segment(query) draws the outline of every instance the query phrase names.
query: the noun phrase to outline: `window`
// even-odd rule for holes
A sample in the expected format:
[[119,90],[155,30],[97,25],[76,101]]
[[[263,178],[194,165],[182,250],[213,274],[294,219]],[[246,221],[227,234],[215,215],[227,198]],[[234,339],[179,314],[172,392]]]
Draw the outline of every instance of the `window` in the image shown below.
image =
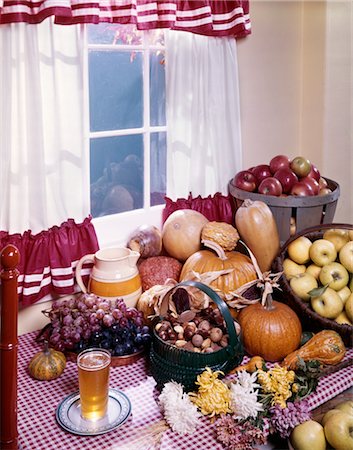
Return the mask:
[[86,85],[89,129],[88,133],[91,211],[101,247],[118,243],[125,243],[129,233],[141,223],[160,224],[166,189],[166,124],[165,101],[164,35],[162,30],[138,31],[131,25],[124,25],[103,23],[98,25],[88,25],[86,31],[87,52],[86,69],[87,74]]

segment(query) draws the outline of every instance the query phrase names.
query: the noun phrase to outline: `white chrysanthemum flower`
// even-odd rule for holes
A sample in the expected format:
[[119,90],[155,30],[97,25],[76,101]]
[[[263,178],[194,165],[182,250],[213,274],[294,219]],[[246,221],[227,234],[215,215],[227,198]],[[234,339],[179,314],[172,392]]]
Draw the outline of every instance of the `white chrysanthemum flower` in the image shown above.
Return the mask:
[[165,418],[172,430],[182,435],[194,433],[198,424],[198,420],[201,415],[197,410],[197,406],[192,403],[188,395],[183,392],[183,388],[181,384],[171,381],[173,382],[166,383],[159,397],[159,401],[164,413]]
[[258,391],[254,389],[257,386],[253,377],[242,376],[240,371],[238,378],[238,382],[232,384],[230,388],[231,396],[231,409],[233,410],[234,414],[237,419],[246,419],[250,417],[255,418],[257,417],[258,412],[263,411],[263,406],[258,400]]
[[249,373],[244,370],[241,371],[237,373],[237,384],[238,384],[243,387],[242,388],[248,392],[254,392],[256,388],[260,388],[260,385],[256,383],[257,379],[257,376],[256,372],[255,372],[251,374]]

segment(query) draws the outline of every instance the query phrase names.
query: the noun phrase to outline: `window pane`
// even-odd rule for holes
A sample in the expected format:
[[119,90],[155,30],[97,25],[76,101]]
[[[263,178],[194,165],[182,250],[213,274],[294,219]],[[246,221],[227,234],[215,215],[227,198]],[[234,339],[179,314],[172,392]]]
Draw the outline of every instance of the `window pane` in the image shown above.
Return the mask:
[[135,25],[126,24],[122,25],[123,24],[100,23],[102,24],[88,24],[88,44],[126,45],[140,45],[142,42],[142,38],[143,32],[137,30]]
[[165,94],[165,75],[164,52],[160,51],[152,51],[150,57],[150,110],[151,118],[150,118],[152,126],[162,126],[166,124],[165,113],[165,105],[166,101]]
[[143,206],[143,135],[133,135],[131,136],[115,137],[91,139],[90,154],[91,203],[91,213],[93,217],[97,217],[144,207]]
[[166,132],[161,132],[159,133],[151,133],[150,160],[150,170],[151,188],[150,201],[152,206],[164,203],[164,197],[166,193]]
[[98,51],[89,51],[89,83],[90,117],[90,125],[91,131],[103,131],[116,129],[133,128],[142,127],[143,121],[143,89],[142,66],[142,54],[138,52]]

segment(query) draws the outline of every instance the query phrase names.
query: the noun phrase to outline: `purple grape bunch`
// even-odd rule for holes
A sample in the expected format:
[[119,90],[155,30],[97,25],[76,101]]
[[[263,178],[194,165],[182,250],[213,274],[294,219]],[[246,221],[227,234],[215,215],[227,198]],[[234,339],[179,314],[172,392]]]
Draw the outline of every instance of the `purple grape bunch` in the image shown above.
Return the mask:
[[93,294],[83,294],[69,299],[54,301],[50,310],[45,312],[50,319],[50,325],[49,345],[59,351],[79,352],[84,349],[91,347],[98,347],[108,349],[113,356],[120,356],[129,355],[148,347],[151,341],[150,328],[146,325],[143,314],[135,308],[127,307],[123,299],[111,300],[102,299]]

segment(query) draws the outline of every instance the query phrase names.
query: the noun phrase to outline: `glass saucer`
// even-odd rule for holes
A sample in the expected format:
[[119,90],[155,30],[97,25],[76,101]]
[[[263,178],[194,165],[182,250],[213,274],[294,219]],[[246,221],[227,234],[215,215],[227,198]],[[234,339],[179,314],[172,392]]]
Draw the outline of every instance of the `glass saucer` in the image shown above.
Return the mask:
[[131,403],[127,396],[122,392],[112,388],[109,389],[108,408],[107,413],[103,418],[96,421],[92,421],[81,418],[81,410],[79,392],[76,392],[66,397],[61,401],[56,410],[56,418],[60,426],[71,433],[83,436],[88,435],[97,435],[106,433],[122,425],[128,418],[131,413]]

